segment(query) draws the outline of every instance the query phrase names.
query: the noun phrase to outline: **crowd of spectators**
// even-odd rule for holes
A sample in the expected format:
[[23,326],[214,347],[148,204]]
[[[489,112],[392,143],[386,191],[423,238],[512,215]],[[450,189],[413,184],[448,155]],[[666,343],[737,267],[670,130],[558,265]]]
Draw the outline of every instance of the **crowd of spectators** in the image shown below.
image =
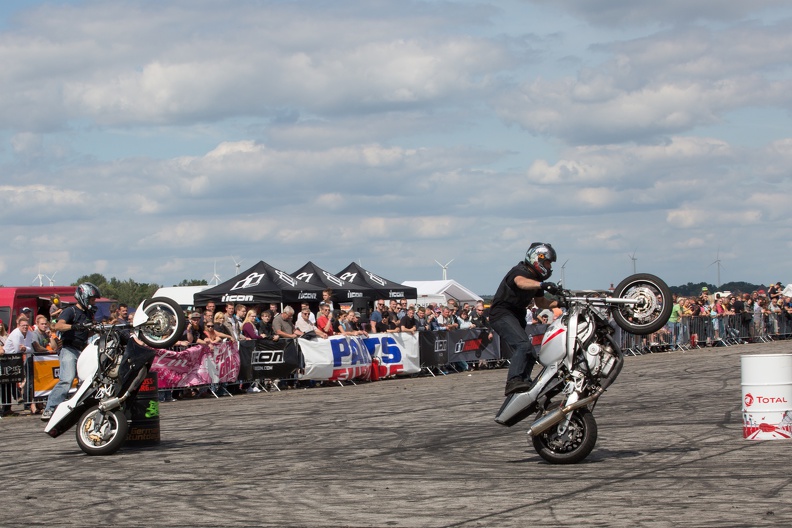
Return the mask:
[[749,293],[711,293],[707,287],[703,287],[699,296],[673,296],[674,304],[667,328],[669,344],[674,348],[685,348],[694,344],[698,346],[712,345],[719,346],[730,341],[748,342],[763,341],[772,336],[786,336],[792,333],[792,297],[784,296],[781,281],[768,287],[767,291],[759,290]]

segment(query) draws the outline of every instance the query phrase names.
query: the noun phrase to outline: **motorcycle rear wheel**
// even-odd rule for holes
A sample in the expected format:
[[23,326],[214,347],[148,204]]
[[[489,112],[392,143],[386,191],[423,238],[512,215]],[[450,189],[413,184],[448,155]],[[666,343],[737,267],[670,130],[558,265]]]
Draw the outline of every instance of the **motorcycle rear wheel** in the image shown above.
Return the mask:
[[76,436],[78,445],[86,454],[94,456],[102,456],[114,454],[125,442],[128,432],[128,425],[126,417],[122,409],[104,412],[100,411],[97,404],[84,412],[77,425]]
[[665,282],[657,276],[649,274],[634,274],[621,281],[614,291],[614,296],[621,298],[640,300],[638,305],[629,306],[625,305],[613,310],[613,317],[618,326],[627,332],[638,335],[646,335],[660,330],[667,322],[671,314],[673,303],[671,291]]
[[140,328],[139,337],[144,343],[153,348],[164,349],[173,346],[183,335],[186,325],[186,320],[182,309],[174,300],[162,297],[155,297],[145,302],[143,310],[149,318],[146,324]]
[[597,425],[592,413],[587,408],[583,408],[573,411],[566,430],[563,434],[559,434],[557,425],[552,427],[543,433],[532,437],[533,447],[544,460],[552,464],[573,464],[581,461],[589,455],[595,446],[597,438]]

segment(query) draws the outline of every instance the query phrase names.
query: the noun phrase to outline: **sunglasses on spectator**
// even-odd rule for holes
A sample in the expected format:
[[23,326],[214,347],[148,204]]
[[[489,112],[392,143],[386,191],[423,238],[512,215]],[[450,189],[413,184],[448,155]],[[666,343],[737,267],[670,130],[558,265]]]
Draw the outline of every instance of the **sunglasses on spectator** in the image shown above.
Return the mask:
[[206,325],[206,328],[214,328],[214,325]]

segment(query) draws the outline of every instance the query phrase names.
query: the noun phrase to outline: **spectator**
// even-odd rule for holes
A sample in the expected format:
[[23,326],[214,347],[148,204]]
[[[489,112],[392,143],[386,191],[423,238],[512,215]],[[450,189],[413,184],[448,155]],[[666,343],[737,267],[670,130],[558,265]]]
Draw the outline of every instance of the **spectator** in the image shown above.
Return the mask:
[[[316,317],[312,312],[310,318],[311,323],[316,324],[317,317],[321,314],[318,311]],[[310,312],[310,307],[308,303],[301,303],[300,314],[302,310],[307,308]]]
[[400,320],[400,331],[409,333],[414,334],[418,331],[416,318],[415,317],[415,310],[414,306],[408,306],[406,313]]
[[473,327],[469,319],[469,312],[463,308],[459,314],[458,319],[459,329],[468,329]]
[[383,312],[386,311],[384,299],[381,299],[376,301],[375,308],[371,314],[370,319],[371,333],[378,333],[378,325],[383,322]]
[[52,323],[56,322],[63,310],[60,299],[58,294],[53,294],[50,298],[51,303],[49,311],[49,318]]
[[333,289],[325,289],[322,293],[322,302],[328,305],[332,314],[335,310],[333,299]]
[[424,331],[429,330],[429,326],[426,315],[426,308],[422,306],[419,306],[416,312],[416,327],[418,331]]
[[368,338],[368,334],[363,325],[360,321],[361,316],[359,312],[355,312],[354,310],[350,310],[348,320],[353,332],[355,332],[355,335],[361,335]]
[[247,307],[242,304],[237,304],[234,309],[234,315],[232,319],[232,326],[239,341],[242,341],[247,339],[243,334],[242,330],[247,312]]
[[[32,345],[34,337],[33,332],[29,331],[29,319],[24,315],[17,316],[16,327],[8,336],[4,345],[4,352],[5,356],[16,355],[22,356],[24,361],[26,355],[32,355],[33,351]],[[7,403],[2,406],[1,416],[15,415],[11,409],[11,403],[19,394],[15,384],[4,384],[4,393],[1,400]]]
[[282,338],[294,339],[303,333],[296,328],[294,324],[291,320],[294,314],[294,310],[291,306],[286,305],[281,313],[277,315],[273,318],[273,329],[276,335]]
[[474,328],[482,328],[487,327],[487,323],[485,313],[485,309],[483,301],[478,301],[475,306],[473,313],[471,314],[470,321]]
[[236,341],[236,338],[234,336],[233,330],[227,321],[225,313],[221,312],[216,312],[213,318],[215,332],[222,337],[230,340],[231,341]]
[[400,300],[397,304],[398,308],[396,312],[397,314],[397,318],[400,320],[407,314],[408,304],[407,300],[405,299]]
[[259,336],[265,339],[276,340],[280,337],[274,333],[272,322],[273,316],[271,310],[265,310],[261,315],[261,321],[259,325]]
[[333,323],[331,315],[330,305],[323,302],[320,305],[318,314],[316,321],[316,327],[320,330],[327,336],[332,336],[334,333]]
[[253,340],[258,339],[259,335],[256,326],[255,322],[256,318],[256,313],[254,309],[246,310],[246,314],[243,320],[242,327],[241,326],[242,334],[245,338]]
[[306,338],[312,335],[318,336],[326,339],[329,335],[310,321],[311,310],[307,307],[301,310],[300,316],[295,324],[296,330],[300,332],[302,336],[306,337]]
[[205,323],[204,327],[203,338],[204,343],[211,345],[220,343],[225,339],[222,335],[215,330],[215,322],[212,320],[210,320]]
[[441,310],[441,315],[438,319],[438,323],[442,326],[447,330],[453,330],[458,329],[460,325],[457,320],[455,315],[452,313],[452,309],[448,306],[444,306]]
[[188,324],[183,336],[183,340],[177,341],[176,346],[187,347],[203,343],[203,331],[200,327],[202,317],[200,313],[196,311],[192,311],[188,319]]

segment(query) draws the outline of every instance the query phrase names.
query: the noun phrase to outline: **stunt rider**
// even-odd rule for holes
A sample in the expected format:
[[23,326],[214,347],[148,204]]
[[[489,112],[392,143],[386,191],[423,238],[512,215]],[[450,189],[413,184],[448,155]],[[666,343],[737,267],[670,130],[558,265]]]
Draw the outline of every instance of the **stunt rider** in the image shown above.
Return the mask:
[[61,332],[61,338],[63,345],[59,353],[60,368],[59,373],[59,381],[49,395],[46,406],[41,417],[42,421],[47,421],[51,418],[55,408],[65,400],[77,372],[76,368],[79,355],[88,343],[89,331],[83,326],[92,323],[96,308],[95,302],[101,295],[99,289],[91,283],[86,282],[78,285],[74,295],[77,302],[76,306],[69,306],[61,312],[56,323],[50,328],[54,332]]
[[534,302],[539,309],[556,307],[557,303],[544,298],[544,292],[556,293],[558,288],[555,284],[546,281],[552,273],[552,263],[556,261],[556,252],[549,243],[534,242],[528,249],[524,260],[512,268],[502,280],[493,299],[490,311],[490,326],[513,349],[504,395],[528,391],[531,385],[530,374],[537,360],[536,353],[529,336],[525,331],[527,308]]

